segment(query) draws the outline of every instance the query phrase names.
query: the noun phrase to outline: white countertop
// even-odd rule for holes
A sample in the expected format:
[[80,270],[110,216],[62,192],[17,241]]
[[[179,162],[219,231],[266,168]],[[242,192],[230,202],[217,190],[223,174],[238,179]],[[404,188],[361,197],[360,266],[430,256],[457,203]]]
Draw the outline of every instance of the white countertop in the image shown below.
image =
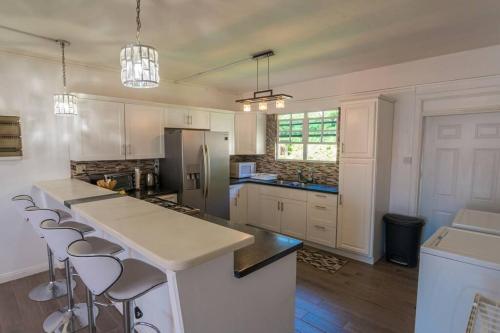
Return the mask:
[[[103,231],[115,237],[128,246],[168,270],[177,271],[189,268],[244,247],[253,244],[254,240],[253,236],[164,208],[144,201],[129,197],[116,198],[71,205],[71,210],[78,214]],[[34,185],[61,203],[67,200],[112,193],[112,192],[78,180],[70,179],[39,182]]]
[[64,203],[64,201],[78,199],[95,196],[111,194],[116,193],[116,192],[90,184],[80,180],[68,178],[62,179],[35,182],[34,186],[49,195],[57,201]]

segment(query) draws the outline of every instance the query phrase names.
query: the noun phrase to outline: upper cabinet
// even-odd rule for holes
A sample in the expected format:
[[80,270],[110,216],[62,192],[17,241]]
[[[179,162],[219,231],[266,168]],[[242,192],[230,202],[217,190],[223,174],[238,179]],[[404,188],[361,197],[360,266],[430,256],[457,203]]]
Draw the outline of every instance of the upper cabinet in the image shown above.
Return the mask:
[[233,113],[211,112],[210,115],[210,131],[226,132],[228,133],[229,153],[230,155],[234,155],[235,150],[234,147],[234,125],[235,117]]
[[163,140],[163,109],[158,107],[87,99],[80,99],[78,104],[79,116],[74,118],[72,138],[70,145],[70,159],[78,161],[107,160],[142,159],[160,158],[164,157]]
[[80,161],[103,160],[120,160],[125,159],[125,134],[124,119],[125,109],[123,103],[110,102],[84,99],[79,99],[78,106],[79,115],[74,118],[72,137],[70,141],[70,159]]
[[149,106],[134,104],[125,104],[125,127],[126,159],[133,159],[164,158],[164,142],[163,137],[164,133],[163,118],[163,108],[154,106]]
[[265,154],[266,130],[266,115],[264,114],[254,112],[250,113],[235,113],[235,155],[248,155]]
[[165,108],[164,115],[164,123],[165,127],[170,128],[176,128],[199,129],[210,129],[210,112],[191,108],[182,106],[169,106]]
[[365,100],[367,101],[347,102],[341,104],[340,136],[341,152],[342,158],[373,158],[374,153],[375,131],[375,117],[377,102],[373,100]]

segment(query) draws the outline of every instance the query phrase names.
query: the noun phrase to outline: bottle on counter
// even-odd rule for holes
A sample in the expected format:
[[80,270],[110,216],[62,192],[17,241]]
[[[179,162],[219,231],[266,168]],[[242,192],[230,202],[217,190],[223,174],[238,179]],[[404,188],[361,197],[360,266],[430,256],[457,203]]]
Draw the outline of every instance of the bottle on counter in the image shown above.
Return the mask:
[[134,169],[135,181],[135,188],[136,190],[140,190],[141,188],[141,172],[140,168],[136,168]]

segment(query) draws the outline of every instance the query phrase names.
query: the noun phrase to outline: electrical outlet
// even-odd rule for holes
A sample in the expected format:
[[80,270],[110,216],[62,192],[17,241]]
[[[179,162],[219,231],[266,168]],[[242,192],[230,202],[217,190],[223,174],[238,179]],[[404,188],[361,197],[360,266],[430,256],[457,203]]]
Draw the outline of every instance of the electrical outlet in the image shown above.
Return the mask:
[[86,169],[86,165],[84,164],[76,164],[75,172],[78,174],[85,173]]

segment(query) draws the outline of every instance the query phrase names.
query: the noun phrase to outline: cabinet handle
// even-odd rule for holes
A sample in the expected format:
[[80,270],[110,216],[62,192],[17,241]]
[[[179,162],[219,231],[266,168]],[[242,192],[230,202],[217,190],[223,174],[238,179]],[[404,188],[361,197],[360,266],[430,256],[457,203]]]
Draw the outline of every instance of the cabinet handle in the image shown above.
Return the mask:
[[277,205],[277,209],[280,210],[280,203],[278,200]]
[[326,198],[326,195],[323,195],[317,194],[314,196],[321,198]]
[[343,203],[342,196],[343,195],[339,194],[339,205],[342,205]]
[[341,148],[341,152],[344,153],[344,150],[345,146],[343,142],[342,141]]
[[322,230],[326,230],[326,227],[318,225],[314,225],[315,228],[318,229]]
[[124,143],[121,148],[121,155],[126,155],[126,146]]
[[284,211],[284,204],[285,203],[281,202],[281,211]]
[[328,208],[324,206],[322,206],[316,205],[315,207],[318,209],[322,209],[323,210]]

